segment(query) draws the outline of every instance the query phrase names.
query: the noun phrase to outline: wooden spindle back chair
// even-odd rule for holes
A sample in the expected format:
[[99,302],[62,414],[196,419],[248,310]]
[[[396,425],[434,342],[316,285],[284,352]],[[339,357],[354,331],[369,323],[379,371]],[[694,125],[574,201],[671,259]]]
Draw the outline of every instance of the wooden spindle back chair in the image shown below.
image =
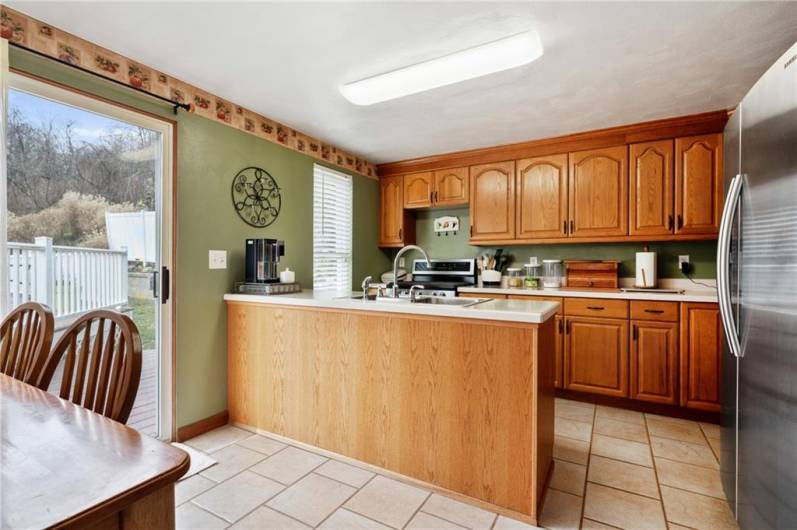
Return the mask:
[[90,312],[81,317],[68,328],[52,350],[42,375],[39,387],[46,390],[49,386],[59,362],[64,358],[64,367],[58,396],[122,423],[126,423],[134,403],[140,381],[142,358],[142,345],[138,329],[129,317],[115,311],[102,310]]
[[45,364],[53,340],[54,326],[53,312],[46,306],[32,301],[18,306],[0,323],[0,372],[29,384],[37,385]]

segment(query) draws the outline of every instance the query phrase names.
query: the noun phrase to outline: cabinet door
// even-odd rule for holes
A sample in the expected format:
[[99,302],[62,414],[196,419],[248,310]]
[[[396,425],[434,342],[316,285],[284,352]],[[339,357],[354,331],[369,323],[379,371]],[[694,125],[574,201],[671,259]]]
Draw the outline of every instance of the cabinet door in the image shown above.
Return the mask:
[[676,173],[675,188],[676,234],[714,234],[718,232],[722,207],[723,187],[723,176],[722,169],[723,149],[722,133],[675,139]]
[[628,235],[628,179],[627,162],[628,150],[626,145],[616,147],[569,153],[569,237],[617,236]]
[[468,168],[454,168],[434,172],[434,200],[435,206],[450,206],[463,205],[468,203],[469,195],[469,187]]
[[628,320],[581,317],[565,317],[564,385],[566,389],[620,397],[628,397]]
[[470,192],[471,196],[470,205],[470,241],[478,241],[506,240],[514,238],[515,218],[514,208],[515,184],[515,164],[514,161],[474,166],[470,166]]
[[664,235],[673,233],[674,228],[673,197],[674,190],[673,171],[673,140],[630,144],[630,191],[629,198],[630,222],[629,231],[631,235]]
[[720,382],[721,374],[722,336],[718,306],[714,304],[696,303],[681,303],[680,375],[680,404],[686,407],[716,412],[720,411]]
[[403,208],[418,208],[431,207],[433,200],[433,172],[424,172],[405,175],[403,177]]
[[402,246],[404,241],[404,221],[402,176],[395,176],[380,179],[380,215],[379,246],[383,247],[398,246]]
[[645,321],[631,321],[632,335],[630,353],[630,398],[657,403],[670,404],[678,404],[678,396],[676,392],[677,379],[678,323]]
[[539,157],[517,161],[517,214],[516,237],[537,239],[566,237],[567,233],[568,208],[567,197],[568,175],[567,154]]

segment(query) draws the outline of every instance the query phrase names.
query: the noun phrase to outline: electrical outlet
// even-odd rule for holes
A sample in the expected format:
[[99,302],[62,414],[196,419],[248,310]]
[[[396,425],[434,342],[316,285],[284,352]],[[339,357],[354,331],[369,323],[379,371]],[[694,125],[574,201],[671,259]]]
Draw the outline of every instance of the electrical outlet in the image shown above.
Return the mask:
[[679,269],[683,274],[687,275],[691,272],[691,268],[689,255],[679,255],[678,258]]
[[400,257],[399,260],[399,264],[398,262],[399,267],[404,268],[405,266],[405,259],[404,257]]
[[226,250],[209,250],[209,269],[227,269],[227,254]]

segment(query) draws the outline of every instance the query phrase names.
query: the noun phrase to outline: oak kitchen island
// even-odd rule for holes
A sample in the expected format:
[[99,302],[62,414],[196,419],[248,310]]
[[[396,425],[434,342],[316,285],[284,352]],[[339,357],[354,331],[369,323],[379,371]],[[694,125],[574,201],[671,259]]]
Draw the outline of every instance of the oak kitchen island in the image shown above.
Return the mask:
[[228,319],[228,408],[231,422],[308,444],[486,503],[490,508],[536,524],[539,502],[552,462],[554,419],[554,316],[560,306],[557,302],[490,300],[468,307],[336,298],[305,292],[282,296],[227,295]]

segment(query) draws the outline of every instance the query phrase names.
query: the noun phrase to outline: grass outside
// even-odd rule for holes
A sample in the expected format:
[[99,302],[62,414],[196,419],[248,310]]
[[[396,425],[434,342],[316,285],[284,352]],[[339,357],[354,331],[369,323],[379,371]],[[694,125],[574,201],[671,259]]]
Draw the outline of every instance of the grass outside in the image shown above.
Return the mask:
[[128,299],[128,304],[132,309],[132,313],[131,317],[138,328],[141,336],[143,350],[154,349],[156,344],[156,322],[157,308],[156,304],[158,300],[153,298],[131,298]]

